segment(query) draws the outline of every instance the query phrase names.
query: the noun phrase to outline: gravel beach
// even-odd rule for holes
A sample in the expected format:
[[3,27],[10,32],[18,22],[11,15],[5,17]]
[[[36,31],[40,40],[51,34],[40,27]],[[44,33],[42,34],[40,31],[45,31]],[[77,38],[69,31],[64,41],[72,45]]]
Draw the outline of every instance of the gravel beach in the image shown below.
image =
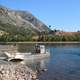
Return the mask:
[[16,65],[10,64],[2,64],[4,65],[0,65],[0,80],[37,80],[37,76],[36,73],[26,66],[21,64]]

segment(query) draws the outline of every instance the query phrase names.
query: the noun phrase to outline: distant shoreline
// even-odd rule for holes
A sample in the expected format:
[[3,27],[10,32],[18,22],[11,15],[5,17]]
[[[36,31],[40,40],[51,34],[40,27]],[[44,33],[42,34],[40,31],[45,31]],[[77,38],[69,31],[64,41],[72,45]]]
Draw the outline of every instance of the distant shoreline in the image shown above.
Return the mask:
[[10,44],[14,43],[17,44],[15,43],[21,44],[25,44],[23,43],[29,44],[27,43],[31,44],[29,43],[33,44],[37,43],[48,44],[76,44],[80,43],[80,42],[0,42],[0,43],[4,43],[2,44],[6,43],[6,44],[10,43]]

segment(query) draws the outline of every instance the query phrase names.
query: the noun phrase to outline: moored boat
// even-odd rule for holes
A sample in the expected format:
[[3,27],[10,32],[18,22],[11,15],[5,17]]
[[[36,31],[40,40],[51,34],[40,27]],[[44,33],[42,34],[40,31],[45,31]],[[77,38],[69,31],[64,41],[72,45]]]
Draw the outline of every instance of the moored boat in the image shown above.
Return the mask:
[[47,48],[46,50],[44,45],[36,45],[32,54],[31,52],[29,53],[23,53],[17,52],[13,52],[13,54],[9,52],[5,52],[3,53],[7,56],[7,60],[10,61],[17,61],[28,60],[39,59],[46,58],[50,56],[50,52]]

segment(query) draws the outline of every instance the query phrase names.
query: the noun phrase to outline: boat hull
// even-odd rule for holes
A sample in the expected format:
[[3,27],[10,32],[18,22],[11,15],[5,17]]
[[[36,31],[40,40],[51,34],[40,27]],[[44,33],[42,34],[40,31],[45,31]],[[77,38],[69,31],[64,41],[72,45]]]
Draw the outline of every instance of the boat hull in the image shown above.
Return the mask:
[[47,54],[41,54],[29,55],[27,56],[23,55],[21,55],[25,57],[18,57],[12,58],[8,58],[8,61],[13,61],[13,62],[26,60],[31,60],[40,59],[47,58],[51,55],[49,53]]
[[49,53],[47,54],[39,54],[31,55],[26,57],[25,60],[29,60],[40,59],[47,58],[51,55]]

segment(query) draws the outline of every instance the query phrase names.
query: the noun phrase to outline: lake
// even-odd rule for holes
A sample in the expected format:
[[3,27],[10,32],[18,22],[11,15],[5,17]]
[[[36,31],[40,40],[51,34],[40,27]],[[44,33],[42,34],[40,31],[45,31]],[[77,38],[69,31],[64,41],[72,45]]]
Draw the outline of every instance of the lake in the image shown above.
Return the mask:
[[[39,80],[80,80],[80,44],[43,44],[47,47],[46,48],[50,49],[50,57],[45,59],[32,61],[28,62],[29,61],[24,61],[23,64],[25,64],[35,70],[37,68],[35,67],[40,68],[45,68],[49,69],[45,72],[43,72],[38,76]],[[18,50],[21,52],[28,52],[32,50],[34,45],[36,44],[19,44],[18,46]]]
[[46,62],[45,60],[45,65],[48,70],[47,72],[41,74],[39,77],[40,80],[80,80],[80,45],[78,44],[63,44],[65,45],[60,44],[54,45],[55,44],[51,45],[46,46],[50,48],[51,55],[49,61]]

